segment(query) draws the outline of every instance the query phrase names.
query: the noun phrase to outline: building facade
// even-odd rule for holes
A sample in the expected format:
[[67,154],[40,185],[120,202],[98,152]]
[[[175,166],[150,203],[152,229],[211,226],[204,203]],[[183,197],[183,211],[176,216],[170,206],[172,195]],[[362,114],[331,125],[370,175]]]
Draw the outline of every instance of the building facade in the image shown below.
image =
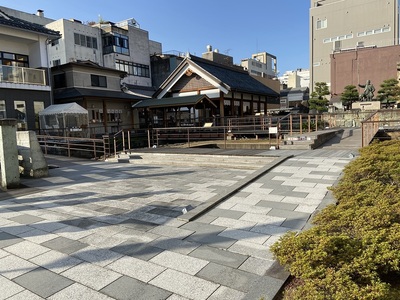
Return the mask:
[[252,54],[252,57],[248,59],[241,59],[241,65],[244,69],[248,71],[250,75],[264,77],[274,79],[277,75],[277,58],[273,55],[266,52],[262,52],[260,53]]
[[397,72],[398,65],[400,64],[400,45],[386,47],[354,49],[354,50],[331,54],[332,67],[331,68],[331,92],[334,97],[340,97],[340,94],[344,91],[344,87],[348,85],[352,85],[356,86],[360,95],[364,89],[357,84],[365,85],[367,80],[370,80],[376,90],[374,96],[377,97],[378,91],[384,80],[395,78],[399,80]]
[[310,91],[313,91],[316,82],[325,82],[331,87],[331,65],[330,54],[338,52],[345,51],[349,49],[384,47],[398,44],[399,31],[398,0],[311,0],[311,6],[309,16],[310,66]]
[[279,78],[280,83],[287,88],[304,88],[309,87],[310,79],[310,73],[308,69],[299,69],[292,71],[288,71],[286,72],[281,76]]
[[47,45],[61,37],[58,32],[48,29],[41,25],[28,22],[8,14],[0,10],[0,118],[13,118],[17,119],[18,130],[39,130],[38,113],[46,107],[52,104],[53,100],[48,66]]

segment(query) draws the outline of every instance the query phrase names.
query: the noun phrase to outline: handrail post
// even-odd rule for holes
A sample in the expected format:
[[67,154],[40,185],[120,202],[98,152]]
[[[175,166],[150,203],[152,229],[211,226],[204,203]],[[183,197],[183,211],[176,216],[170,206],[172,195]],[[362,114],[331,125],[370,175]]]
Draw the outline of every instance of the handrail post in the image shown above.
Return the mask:
[[129,149],[128,150],[132,149],[131,148],[131,143],[130,130],[128,130],[128,147]]
[[70,142],[68,138],[67,139],[67,145],[68,157],[71,157],[70,152]]
[[310,134],[311,130],[311,117],[312,116],[308,115],[308,131]]
[[290,113],[289,119],[289,123],[290,135],[292,135],[292,127],[293,123],[292,125],[292,119],[293,119],[291,114]]
[[[148,148],[151,148],[150,135],[150,131],[148,128],[147,132],[148,138]],[[157,137],[158,139],[158,135],[157,133]]]
[[187,128],[187,132],[188,144],[189,149],[190,147],[190,137],[189,128]]
[[299,117],[299,121],[300,125],[299,124],[300,128],[300,134],[304,133],[303,132],[302,125],[302,116],[300,113]]
[[126,148],[125,147],[125,137],[124,130],[121,131],[122,136],[123,146],[123,150],[124,152]]
[[[318,115],[315,115],[315,121],[316,125],[315,123],[315,129],[316,127],[315,131],[318,131]],[[321,119],[322,121],[322,117],[321,115]]]
[[117,155],[117,145],[115,135],[113,137],[114,151],[114,157],[118,156]]

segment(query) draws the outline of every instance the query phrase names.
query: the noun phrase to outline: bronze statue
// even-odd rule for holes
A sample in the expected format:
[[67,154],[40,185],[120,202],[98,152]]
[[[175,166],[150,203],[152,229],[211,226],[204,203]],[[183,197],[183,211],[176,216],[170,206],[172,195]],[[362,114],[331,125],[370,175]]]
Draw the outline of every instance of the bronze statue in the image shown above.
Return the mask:
[[364,88],[364,92],[360,95],[360,100],[363,101],[372,101],[374,94],[375,89],[373,85],[372,85],[370,80],[367,80],[366,85],[362,85],[358,84],[359,87]]

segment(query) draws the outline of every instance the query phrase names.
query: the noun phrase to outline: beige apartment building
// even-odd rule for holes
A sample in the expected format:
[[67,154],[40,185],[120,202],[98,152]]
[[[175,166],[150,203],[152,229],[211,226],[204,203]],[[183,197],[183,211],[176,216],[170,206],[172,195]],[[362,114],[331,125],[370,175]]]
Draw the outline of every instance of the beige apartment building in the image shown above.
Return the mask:
[[326,82],[330,87],[331,83],[331,54],[349,51],[356,51],[361,48],[390,46],[398,44],[399,31],[398,0],[311,0],[310,17],[310,33],[309,37],[310,43],[310,91],[313,91],[316,82]]

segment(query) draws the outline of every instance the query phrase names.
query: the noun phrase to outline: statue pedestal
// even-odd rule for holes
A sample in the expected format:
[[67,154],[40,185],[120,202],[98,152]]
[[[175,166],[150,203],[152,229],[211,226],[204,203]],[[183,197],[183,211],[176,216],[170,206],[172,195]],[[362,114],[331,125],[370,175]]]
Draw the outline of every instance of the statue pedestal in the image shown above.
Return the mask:
[[352,109],[369,110],[379,110],[381,106],[381,102],[379,101],[363,101],[361,102],[356,102],[352,103]]

